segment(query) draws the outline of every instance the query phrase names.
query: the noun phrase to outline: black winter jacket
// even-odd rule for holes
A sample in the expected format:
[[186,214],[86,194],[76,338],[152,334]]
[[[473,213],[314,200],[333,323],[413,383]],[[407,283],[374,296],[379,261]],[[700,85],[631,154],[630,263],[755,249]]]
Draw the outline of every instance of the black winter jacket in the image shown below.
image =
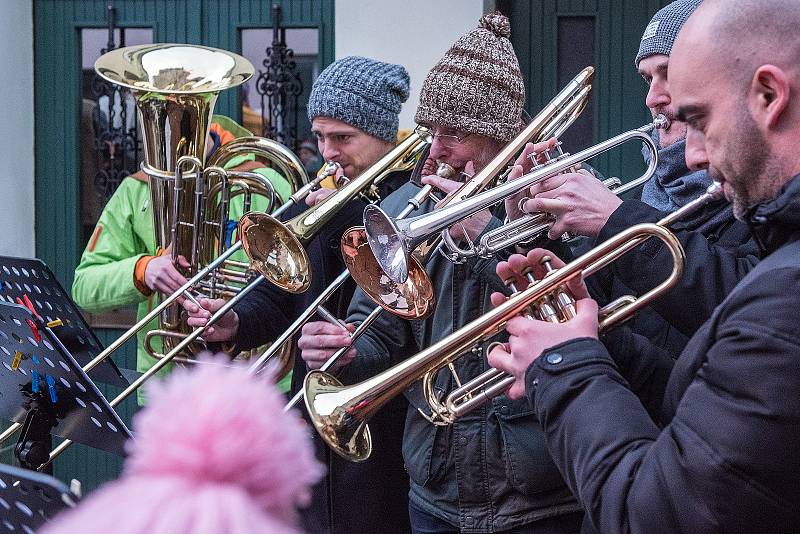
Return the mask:
[[[735,219],[730,206],[723,200],[706,206],[690,218],[677,222],[670,227],[684,247],[686,258],[683,275],[674,288],[631,321],[628,326],[674,356],[680,354],[688,340],[712,313],[714,309],[758,261],[758,250],[747,225]],[[672,269],[671,255],[661,240],[652,239],[621,258],[588,281],[591,293],[599,302],[604,303],[626,294],[640,295],[656,286],[667,277]],[[613,213],[595,241],[598,245],[634,224],[658,221],[667,214],[637,200],[626,200]]]
[[[593,339],[577,339],[546,350],[527,370],[526,381],[528,395],[546,435],[546,441],[558,467],[588,513],[595,530],[602,533],[633,532],[652,533],[693,532],[800,532],[800,356],[800,319],[795,315],[800,306],[800,177],[794,177],[774,200],[757,206],[747,218],[765,258],[742,279],[690,341],[671,370],[658,355],[649,362],[615,362],[601,343]],[[648,384],[667,380],[658,421],[647,412],[654,405]],[[641,399],[630,388],[635,383]]]
[[[328,469],[327,475],[312,490],[312,501],[309,507],[301,511],[303,530],[310,533],[347,534],[358,532],[410,532],[407,504],[408,477],[403,468],[401,444],[406,403],[404,398],[397,398],[370,423],[374,442],[372,455],[369,460],[356,464],[343,459],[331,451],[316,432],[312,432],[317,457]],[[291,295],[264,281],[233,308],[241,318],[236,340],[237,350],[246,350],[266,343],[281,335],[299,315],[345,268],[339,249],[340,237],[350,226],[361,225],[365,203],[353,199],[306,247],[312,269],[311,287],[305,293]],[[339,317],[344,317],[355,286],[351,279],[326,306]],[[291,393],[299,392],[307,371],[304,361],[297,355],[294,366]],[[408,181],[409,173],[396,173],[382,184],[380,193],[385,196]],[[308,208],[303,203],[288,210],[281,219],[288,220]],[[301,411],[307,420],[307,412],[301,403]]]
[[[448,522],[466,533],[482,533],[524,528],[535,533],[538,520],[558,517],[553,532],[565,524],[574,525],[574,513],[580,510],[549,457],[535,419],[525,401],[513,401],[502,395],[449,426],[433,426],[415,408],[430,412],[421,398],[419,380],[405,391],[411,403],[406,418],[403,455],[411,480],[410,500],[419,508]],[[432,315],[424,320],[406,321],[384,312],[357,342],[358,357],[342,371],[341,381],[350,383],[370,377],[441,339],[491,308],[489,297],[492,292],[505,290],[495,273],[496,261],[476,260],[456,266],[436,253],[425,267],[431,276],[436,294],[436,306]],[[487,344],[458,358],[454,365],[462,381],[473,378],[489,368],[483,349]],[[389,213],[398,213],[419,189],[414,184],[408,184],[380,204]],[[348,322],[360,323],[374,307],[374,303],[358,288],[351,303]],[[443,395],[454,387],[450,373],[446,370],[437,374],[436,389]],[[421,206],[419,213],[430,211],[434,204],[429,201]],[[499,225],[501,221],[494,219],[490,226]]]

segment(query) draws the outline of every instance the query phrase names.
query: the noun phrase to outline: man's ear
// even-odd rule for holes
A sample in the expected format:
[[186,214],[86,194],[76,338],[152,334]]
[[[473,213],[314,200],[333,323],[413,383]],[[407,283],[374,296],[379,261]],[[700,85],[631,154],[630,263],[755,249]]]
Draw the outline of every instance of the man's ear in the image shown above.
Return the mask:
[[774,128],[789,105],[790,93],[790,82],[785,72],[780,68],[774,65],[761,65],[754,74],[751,85],[750,98],[751,111],[755,118],[761,118],[765,127]]

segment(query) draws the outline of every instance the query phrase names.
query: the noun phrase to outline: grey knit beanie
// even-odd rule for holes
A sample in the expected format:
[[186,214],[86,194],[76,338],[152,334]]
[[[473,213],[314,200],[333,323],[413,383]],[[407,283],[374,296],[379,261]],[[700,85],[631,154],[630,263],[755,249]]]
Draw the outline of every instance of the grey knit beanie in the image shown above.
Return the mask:
[[415,118],[417,123],[428,125],[435,124],[488,137],[505,142],[510,140],[523,128],[522,115],[525,97],[524,84],[518,61],[509,38],[511,30],[508,18],[497,12],[481,16],[479,27],[461,36],[427,75],[421,90],[420,101]]
[[319,116],[327,116],[344,122],[360,129],[372,136],[391,142],[395,142],[399,123],[398,117],[402,103],[406,101],[409,95],[409,75],[403,66],[357,56],[348,56],[332,63],[322,71],[312,86],[308,104],[308,117],[310,121]]
[[639,50],[634,63],[637,68],[641,60],[647,57],[658,54],[670,55],[672,47],[677,36],[684,23],[703,0],[677,0],[665,6],[654,15],[645,30],[641,40]]

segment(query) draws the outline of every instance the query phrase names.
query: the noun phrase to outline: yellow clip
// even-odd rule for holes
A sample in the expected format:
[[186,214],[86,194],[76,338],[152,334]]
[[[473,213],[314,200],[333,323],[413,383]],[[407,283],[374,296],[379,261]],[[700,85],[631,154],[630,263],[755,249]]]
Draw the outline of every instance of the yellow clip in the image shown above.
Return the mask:
[[12,371],[17,371],[23,358],[23,354],[19,351],[16,351],[15,354],[11,367]]
[[63,321],[60,319],[55,319],[55,320],[48,322],[47,325],[48,328],[53,328],[59,326],[63,326]]

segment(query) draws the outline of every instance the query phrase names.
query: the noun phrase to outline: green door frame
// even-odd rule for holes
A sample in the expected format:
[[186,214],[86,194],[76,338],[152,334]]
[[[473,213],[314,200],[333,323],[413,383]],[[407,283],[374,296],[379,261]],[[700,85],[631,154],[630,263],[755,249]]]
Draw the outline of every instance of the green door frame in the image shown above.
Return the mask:
[[[241,48],[240,29],[272,26],[270,3],[258,0],[34,0],[34,38],[35,160],[35,221],[36,255],[47,263],[65,288],[71,288],[75,268],[84,247],[80,237],[80,198],[81,28],[106,28],[106,5],[111,2],[115,8],[115,26],[122,28],[152,28],[154,42],[179,42],[212,46],[238,52]],[[334,60],[334,0],[276,0],[283,8],[283,24],[288,27],[316,27],[319,31],[319,60],[321,69]],[[121,458],[76,444],[55,462],[54,471],[61,480],[81,479],[85,492],[117,476],[121,467]],[[234,117],[241,116],[236,91],[229,91],[220,96],[216,111]],[[129,342],[115,359],[121,367],[135,367],[135,343]],[[106,346],[119,335],[119,331],[103,329],[96,332]],[[128,420],[136,408],[135,402],[126,402],[120,406],[121,417]],[[101,385],[101,389],[107,394],[113,393]]]
[[[625,130],[643,125],[651,119],[644,104],[646,86],[636,71],[633,64],[642,33],[653,14],[672,0],[541,0],[536,2],[500,1],[498,5],[509,15],[512,28],[512,42],[519,59],[526,86],[528,112],[533,116],[561,89],[558,84],[559,17],[590,17],[594,19],[594,57],[585,57],[585,64],[596,68],[593,89],[593,143],[607,139]],[[624,147],[596,158],[595,166],[607,176],[618,176],[625,181],[635,178],[645,169],[637,143],[627,143]]]

